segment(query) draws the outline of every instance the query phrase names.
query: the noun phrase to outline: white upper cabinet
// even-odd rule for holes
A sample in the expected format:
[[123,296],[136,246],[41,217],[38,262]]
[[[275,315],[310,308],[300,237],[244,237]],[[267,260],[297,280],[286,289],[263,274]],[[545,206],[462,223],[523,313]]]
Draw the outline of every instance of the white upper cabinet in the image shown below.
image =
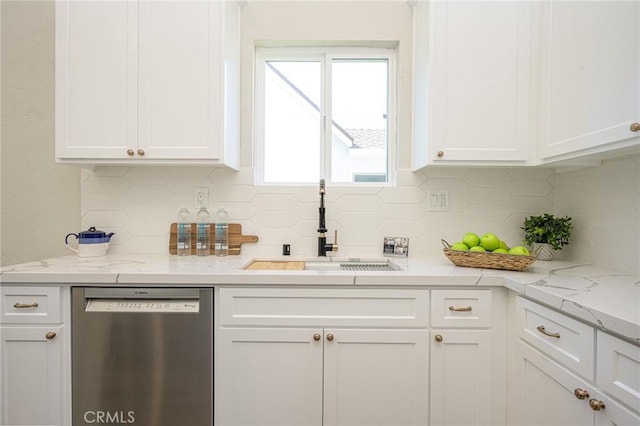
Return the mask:
[[238,3],[208,0],[166,1],[85,1],[71,0],[56,2],[56,156],[59,162],[100,164],[143,163],[192,163],[238,165],[239,119],[239,9]]
[[413,168],[417,169],[430,164],[525,164],[529,158],[530,138],[530,87],[532,24],[532,2],[447,1],[416,2],[414,13],[414,104]]
[[640,145],[640,132],[631,131],[632,124],[640,122],[640,1],[558,1],[542,2],[540,120],[540,141],[539,156],[546,162],[569,159],[584,155]]

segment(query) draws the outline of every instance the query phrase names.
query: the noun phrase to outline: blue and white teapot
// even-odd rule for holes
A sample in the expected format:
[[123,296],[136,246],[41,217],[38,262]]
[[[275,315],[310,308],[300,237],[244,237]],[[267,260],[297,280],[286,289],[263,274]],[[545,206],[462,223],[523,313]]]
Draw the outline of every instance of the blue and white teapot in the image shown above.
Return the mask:
[[[107,234],[105,232],[98,230],[94,227],[90,227],[89,230],[78,233],[70,233],[65,236],[65,245],[71,250],[77,253],[81,257],[94,257],[106,255],[109,247],[110,239],[114,234],[113,232]],[[70,246],[68,241],[71,236],[75,237],[78,243],[78,247],[77,249]]]

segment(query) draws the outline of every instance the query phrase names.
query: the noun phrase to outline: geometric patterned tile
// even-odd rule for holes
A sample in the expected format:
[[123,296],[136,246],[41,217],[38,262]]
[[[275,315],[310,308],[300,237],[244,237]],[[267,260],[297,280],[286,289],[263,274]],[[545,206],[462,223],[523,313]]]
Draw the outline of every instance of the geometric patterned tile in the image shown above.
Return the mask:
[[[605,161],[599,167],[556,173],[549,169],[527,168],[510,169],[457,167],[428,169],[418,172],[398,171],[397,187],[328,187],[325,201],[328,235],[332,241],[334,229],[339,231],[340,255],[379,255],[383,236],[405,236],[410,238],[410,257],[441,252],[440,238],[455,242],[466,232],[494,232],[511,244],[520,244],[522,222],[526,216],[548,212],[572,216],[574,228],[571,244],[562,251],[561,258],[583,261],[589,259],[604,266],[638,273],[637,255],[640,251],[640,184],[640,155]],[[222,168],[139,168],[100,167],[94,171],[82,171],[82,227],[95,226],[99,229],[117,232],[111,250],[147,253],[165,253],[169,227],[180,206],[186,206],[193,212],[193,191],[195,187],[209,187],[209,210],[212,216],[219,205],[226,207],[232,222],[242,223],[243,233],[259,235],[259,243],[243,247],[243,251],[258,256],[279,256],[284,243],[291,244],[294,255],[316,255],[319,198],[317,186],[253,186],[253,168],[247,167],[238,171]],[[426,193],[433,190],[449,190],[451,208],[447,211],[427,211]]]

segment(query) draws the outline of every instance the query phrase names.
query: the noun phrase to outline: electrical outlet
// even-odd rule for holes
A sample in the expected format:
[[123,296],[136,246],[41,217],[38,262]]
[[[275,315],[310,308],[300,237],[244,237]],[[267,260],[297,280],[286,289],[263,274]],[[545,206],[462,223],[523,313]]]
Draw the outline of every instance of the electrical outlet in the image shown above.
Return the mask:
[[445,190],[429,191],[428,194],[428,211],[449,211],[449,192]]
[[209,190],[208,188],[196,188],[194,192],[194,202],[196,209],[207,208],[208,204],[208,200]]
[[409,238],[405,237],[384,237],[383,244],[383,256],[389,256],[408,257],[409,243]]

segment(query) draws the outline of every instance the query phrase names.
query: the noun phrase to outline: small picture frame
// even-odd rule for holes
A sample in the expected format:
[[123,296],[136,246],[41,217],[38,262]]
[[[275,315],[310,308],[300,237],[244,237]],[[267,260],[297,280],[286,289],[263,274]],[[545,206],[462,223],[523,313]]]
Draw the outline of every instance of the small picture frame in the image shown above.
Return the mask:
[[409,238],[403,237],[384,237],[383,248],[383,255],[386,256],[404,257],[408,257],[409,247]]

